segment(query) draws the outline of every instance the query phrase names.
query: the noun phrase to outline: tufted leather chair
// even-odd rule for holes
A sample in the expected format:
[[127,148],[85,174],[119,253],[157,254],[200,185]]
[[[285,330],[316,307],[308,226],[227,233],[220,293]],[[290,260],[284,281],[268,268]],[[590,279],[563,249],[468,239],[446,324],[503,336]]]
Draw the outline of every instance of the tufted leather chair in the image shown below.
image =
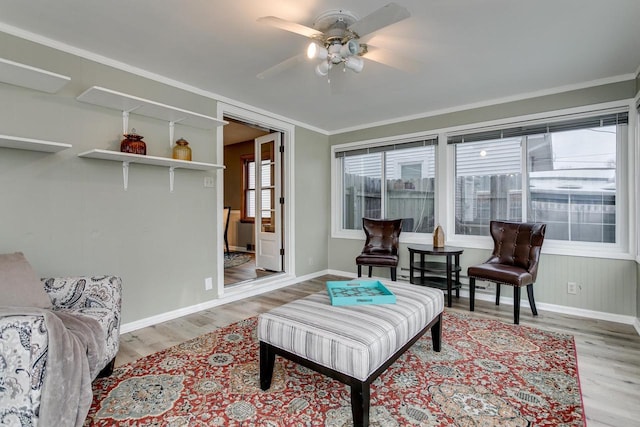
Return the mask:
[[361,277],[361,270],[363,265],[369,266],[368,277],[372,276],[372,267],[389,267],[391,270],[391,280],[396,282],[396,272],[399,259],[399,236],[401,232],[402,224],[402,219],[386,220],[388,219],[375,219],[363,218],[363,226],[366,236],[366,242],[361,254],[356,258],[356,262],[358,269],[358,277]]
[[519,325],[520,301],[520,288],[526,285],[529,302],[533,315],[537,315],[533,291],[533,284],[536,279],[541,249],[545,234],[546,224],[536,223],[522,223],[499,221],[490,221],[490,232],[494,242],[494,249],[490,258],[482,264],[469,267],[467,273],[469,278],[470,292],[470,310],[474,312],[475,286],[475,280],[479,279],[496,283],[497,287],[496,296],[496,305],[499,305],[501,284],[509,285],[514,287],[514,323]]

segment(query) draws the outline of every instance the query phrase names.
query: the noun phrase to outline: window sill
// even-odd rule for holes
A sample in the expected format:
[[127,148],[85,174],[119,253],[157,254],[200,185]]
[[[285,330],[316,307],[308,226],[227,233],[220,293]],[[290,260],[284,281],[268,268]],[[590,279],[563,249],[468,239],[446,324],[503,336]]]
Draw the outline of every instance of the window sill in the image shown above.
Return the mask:
[[[582,244],[578,242],[545,241],[542,250],[542,254],[547,255],[555,255],[594,258],[640,261],[632,254],[620,247],[609,244],[598,246]],[[480,249],[491,251],[493,246],[490,238],[481,236],[456,236],[446,240],[446,245],[472,249]],[[432,234],[403,232],[400,236],[400,244],[430,244],[432,241]],[[348,239],[364,241],[364,232],[361,230],[340,230],[332,232],[332,238],[337,239]]]

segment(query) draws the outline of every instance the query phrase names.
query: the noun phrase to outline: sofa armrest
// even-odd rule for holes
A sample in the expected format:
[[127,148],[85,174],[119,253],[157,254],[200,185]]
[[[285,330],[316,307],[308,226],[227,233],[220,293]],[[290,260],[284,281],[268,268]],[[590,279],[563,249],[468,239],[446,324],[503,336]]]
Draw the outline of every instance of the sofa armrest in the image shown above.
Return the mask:
[[45,290],[51,299],[54,309],[75,309],[95,307],[105,308],[117,313],[121,311],[121,291],[122,282],[120,278],[116,276],[79,276],[75,277],[49,278],[40,279],[43,281]]
[[2,419],[10,424],[15,420],[20,426],[20,420],[37,422],[39,405],[47,358],[48,348],[48,335],[45,325],[45,318],[40,315],[7,315],[0,317],[0,363],[0,387],[0,413]]

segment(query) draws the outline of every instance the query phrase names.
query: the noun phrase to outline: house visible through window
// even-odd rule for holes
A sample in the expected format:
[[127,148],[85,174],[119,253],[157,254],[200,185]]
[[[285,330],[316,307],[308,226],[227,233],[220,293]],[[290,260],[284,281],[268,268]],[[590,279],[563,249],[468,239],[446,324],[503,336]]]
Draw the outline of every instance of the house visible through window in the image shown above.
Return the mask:
[[438,140],[434,139],[414,141],[363,149],[337,150],[336,155],[341,172],[342,230],[357,230],[362,228],[362,218],[403,218],[403,232],[433,232],[434,220],[435,144]]
[[546,238],[556,240],[607,243],[616,243],[616,197],[619,189],[617,159],[627,137],[628,113],[614,113],[599,116],[453,136],[448,137],[448,142],[455,145],[455,233],[463,235],[488,235],[489,220],[493,219],[540,222],[547,223]]

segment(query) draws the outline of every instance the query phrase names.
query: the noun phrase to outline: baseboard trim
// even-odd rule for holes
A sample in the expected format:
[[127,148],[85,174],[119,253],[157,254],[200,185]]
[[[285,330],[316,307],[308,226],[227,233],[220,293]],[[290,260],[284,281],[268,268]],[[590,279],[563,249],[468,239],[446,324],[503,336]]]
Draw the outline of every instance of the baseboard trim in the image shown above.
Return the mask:
[[[640,336],[640,319],[634,316],[597,311],[546,303],[536,302],[537,309],[563,314],[566,314],[593,319],[609,321],[624,324],[633,325]],[[495,302],[495,293],[476,292],[476,300]],[[351,277],[355,276],[354,272],[350,272],[335,270],[329,270],[329,274]],[[500,304],[513,305],[513,298],[505,297],[500,297]],[[460,289],[460,296],[468,298],[469,296],[468,289]],[[378,280],[389,280],[388,278],[372,277]],[[526,299],[521,302],[527,306],[528,308],[528,302]],[[406,280],[398,280],[406,283]]]
[[239,300],[289,286],[327,274],[327,270],[297,277],[289,275],[278,275],[270,276],[258,282],[254,281],[249,284],[231,288],[222,296],[216,299],[171,311],[148,317],[121,325],[120,331],[120,335],[184,316]]
[[[249,284],[233,287],[221,297],[213,300],[141,319],[121,325],[121,335],[130,332],[201,311],[249,297],[259,295],[274,290],[290,286],[328,274],[349,277],[356,277],[353,272],[342,271],[329,269],[302,276],[269,276],[259,283],[253,282]],[[631,325],[635,328],[636,332],[640,335],[640,321],[637,317],[551,304],[536,302],[537,309],[558,313]],[[492,294],[482,293],[476,293],[476,299],[493,302],[495,298]],[[513,305],[513,298],[501,297],[500,304]],[[469,298],[468,290],[462,289],[459,294],[463,297]],[[373,276],[372,279],[388,281],[388,278]],[[524,299],[525,304],[529,303]]]

